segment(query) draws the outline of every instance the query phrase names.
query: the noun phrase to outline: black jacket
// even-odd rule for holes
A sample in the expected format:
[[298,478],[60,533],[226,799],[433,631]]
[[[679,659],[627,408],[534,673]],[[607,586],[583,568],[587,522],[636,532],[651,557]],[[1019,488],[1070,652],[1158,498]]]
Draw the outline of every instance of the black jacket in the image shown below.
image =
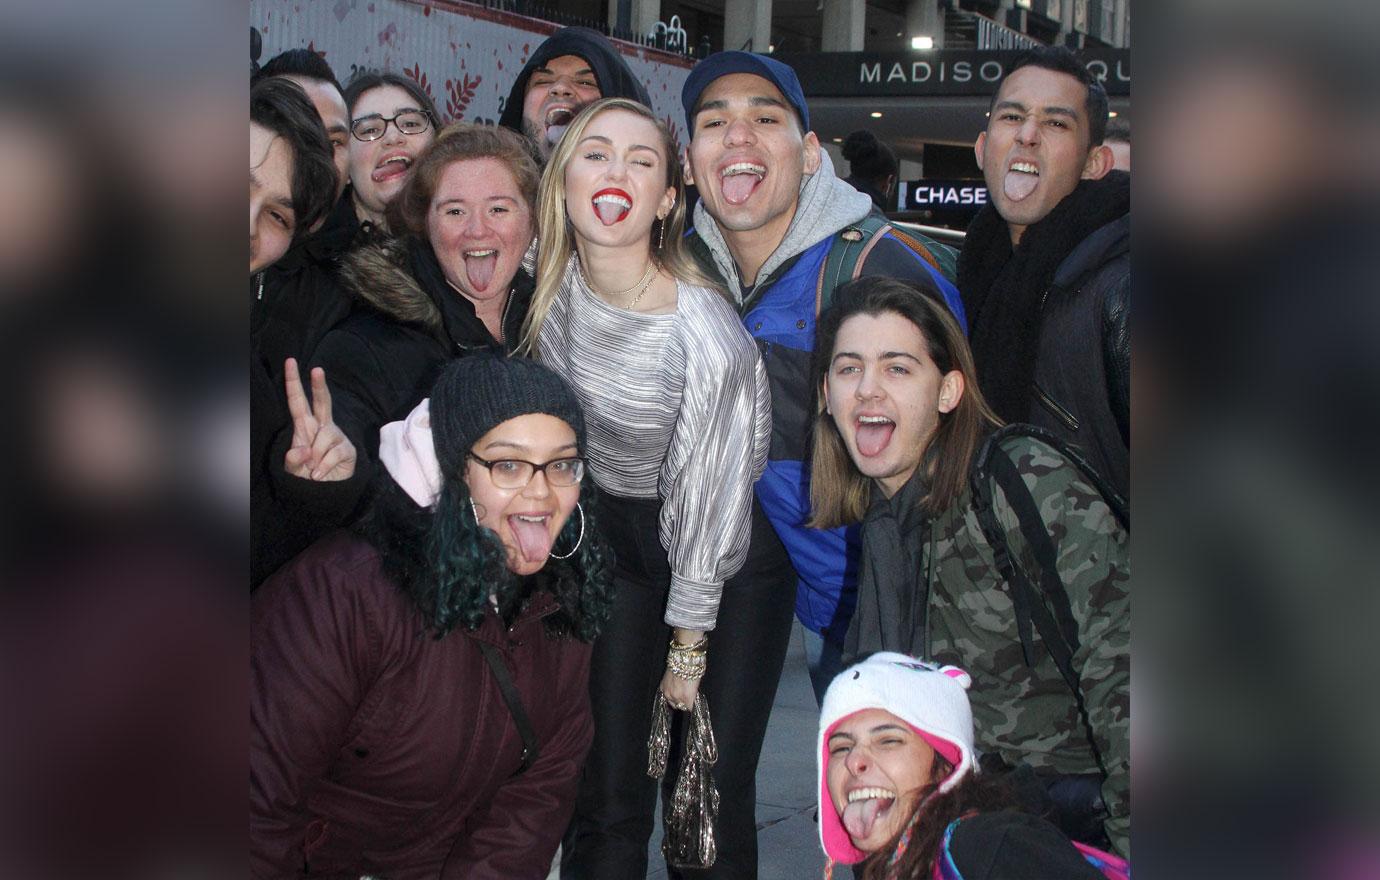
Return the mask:
[[310,361],[301,371],[306,385],[311,367],[323,367],[331,394],[334,420],[357,449],[357,462],[353,478],[336,482],[314,482],[287,476],[280,465],[291,443],[292,427],[288,420],[272,439],[267,461],[277,463],[273,492],[280,498],[279,518],[256,528],[256,547],[250,582],[256,585],[316,539],[353,519],[365,498],[376,469],[380,427],[405,417],[429,392],[443,366],[453,358],[494,347],[511,351],[517,344],[533,291],[533,279],[520,271],[514,280],[504,317],[504,342],[493,339],[469,302],[445,282],[429,245],[410,238],[358,246],[341,262],[340,281],[355,296],[355,311],[322,339]]
[[251,412],[251,589],[303,548],[320,532],[316,524],[323,512],[317,506],[325,502],[328,511],[342,505],[335,496],[350,492],[351,487],[334,484],[311,484],[285,474],[282,457],[293,432],[284,392],[284,360],[293,356],[302,367],[311,362],[322,339],[349,316],[354,299],[338,275],[339,263],[362,238],[348,188],[316,233],[296,243],[280,261],[251,279],[251,347],[250,370]]
[[1093,467],[1104,476],[1123,498],[1129,498],[1130,388],[1130,348],[1128,318],[1130,295],[1130,214],[1125,215],[1091,234],[1059,265],[1046,300],[1034,384],[1035,405],[1030,410],[1030,423],[1044,427],[1079,446]]
[[555,32],[536,49],[520,72],[512,87],[499,118],[499,124],[524,135],[522,121],[523,105],[528,82],[536,69],[552,59],[568,55],[578,56],[588,62],[595,75],[602,97],[622,97],[632,99],[650,107],[650,98],[645,88],[633,73],[609,39],[599,32],[583,27],[566,27]]
[[[963,880],[1048,880],[1053,877],[1062,880],[1103,880],[1103,873],[1091,865],[1054,825],[1037,817],[1011,809],[978,814],[961,820],[954,830],[947,850]],[[928,871],[915,880],[932,880],[934,874]]]
[[1026,228],[1017,247],[1012,247],[1008,226],[990,203],[971,222],[959,263],[959,285],[967,312],[979,383],[993,410],[1006,422],[1029,422],[1048,429],[1079,449],[1122,498],[1129,498],[1129,421],[1130,179],[1125,172],[1114,171],[1099,180],[1084,180],[1044,218]]
[[348,188],[326,219],[321,229],[294,245],[283,258],[257,276],[251,285],[251,339],[255,354],[263,360],[272,375],[281,378],[285,357],[296,357],[301,364],[310,361],[317,345],[331,329],[347,317],[352,307],[352,295],[341,283],[338,272],[341,261],[360,240],[361,227],[355,215],[351,194]]

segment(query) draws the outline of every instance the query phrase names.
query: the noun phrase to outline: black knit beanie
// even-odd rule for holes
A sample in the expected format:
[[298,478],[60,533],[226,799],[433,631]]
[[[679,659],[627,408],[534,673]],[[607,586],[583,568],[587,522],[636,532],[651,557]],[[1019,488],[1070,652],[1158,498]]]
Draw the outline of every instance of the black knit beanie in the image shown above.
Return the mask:
[[443,370],[433,388],[430,399],[430,418],[435,450],[442,474],[451,475],[463,470],[466,455],[480,438],[502,422],[526,414],[548,414],[564,420],[574,431],[581,452],[585,446],[585,425],[581,407],[572,389],[562,377],[534,360],[485,354],[475,354],[452,362]]

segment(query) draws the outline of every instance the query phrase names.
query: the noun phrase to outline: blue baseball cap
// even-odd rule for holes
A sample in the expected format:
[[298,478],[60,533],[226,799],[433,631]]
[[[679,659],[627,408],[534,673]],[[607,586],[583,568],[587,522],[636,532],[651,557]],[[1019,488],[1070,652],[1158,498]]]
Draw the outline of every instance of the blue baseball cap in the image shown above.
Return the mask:
[[687,130],[693,134],[693,122],[694,112],[701,95],[710,84],[722,76],[735,73],[745,73],[759,76],[773,83],[795,110],[806,133],[810,130],[808,108],[798,79],[793,69],[787,65],[765,55],[733,50],[714,53],[697,63],[686,80],[682,92],[682,102],[686,118]]

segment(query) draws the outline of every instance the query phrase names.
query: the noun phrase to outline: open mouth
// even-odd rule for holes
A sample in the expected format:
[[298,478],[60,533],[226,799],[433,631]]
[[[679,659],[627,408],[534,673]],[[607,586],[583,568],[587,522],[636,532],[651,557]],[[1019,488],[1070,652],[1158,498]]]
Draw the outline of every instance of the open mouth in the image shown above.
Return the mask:
[[1034,163],[1017,161],[1011,164],[1003,180],[1003,189],[1005,196],[1013,201],[1019,201],[1029,196],[1038,185],[1040,173],[1038,167]]
[[387,157],[377,165],[371,175],[371,179],[376,183],[394,179],[405,175],[413,163],[413,158],[405,154],[396,154]]
[[496,268],[498,249],[475,249],[462,252],[467,278],[472,288],[477,292],[482,292],[487,289],[492,281]]
[[878,787],[865,787],[848,792],[848,802],[840,817],[849,835],[855,840],[863,840],[870,837],[879,820],[888,813],[895,801],[897,795],[893,791]]
[[606,227],[625,220],[633,205],[632,197],[624,190],[609,188],[601,190],[594,195],[591,201],[593,208],[601,221]]
[[868,457],[876,456],[885,449],[891,440],[895,427],[895,422],[883,416],[859,416],[855,423],[855,441],[859,454]]
[[544,122],[548,142],[554,145],[564,133],[575,115],[575,109],[567,106],[554,106],[547,111]]
[[764,166],[750,162],[737,162],[727,166],[721,170],[721,186],[724,199],[731,205],[741,205],[747,201],[764,178],[767,170]]
[[551,517],[547,515],[527,514],[514,514],[507,518],[509,528],[515,540],[519,554],[528,562],[545,562],[555,538],[550,533],[549,525]]

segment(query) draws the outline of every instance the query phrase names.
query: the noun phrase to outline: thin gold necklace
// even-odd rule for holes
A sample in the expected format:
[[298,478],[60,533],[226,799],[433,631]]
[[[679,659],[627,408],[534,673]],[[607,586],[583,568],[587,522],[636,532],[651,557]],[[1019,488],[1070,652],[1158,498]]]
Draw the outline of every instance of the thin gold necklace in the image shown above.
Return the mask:
[[[643,284],[641,289],[633,299],[627,304],[627,309],[632,310],[646,293],[655,277],[654,273],[647,275],[646,281]],[[651,265],[649,269],[653,268]]]
[[626,307],[629,311],[636,305],[645,294],[654,278],[656,265],[654,260],[649,260],[645,272],[635,284],[625,290],[604,294],[595,287],[583,271],[583,265],[580,266],[581,275],[587,287],[606,300],[624,296],[636,290],[636,294]]

